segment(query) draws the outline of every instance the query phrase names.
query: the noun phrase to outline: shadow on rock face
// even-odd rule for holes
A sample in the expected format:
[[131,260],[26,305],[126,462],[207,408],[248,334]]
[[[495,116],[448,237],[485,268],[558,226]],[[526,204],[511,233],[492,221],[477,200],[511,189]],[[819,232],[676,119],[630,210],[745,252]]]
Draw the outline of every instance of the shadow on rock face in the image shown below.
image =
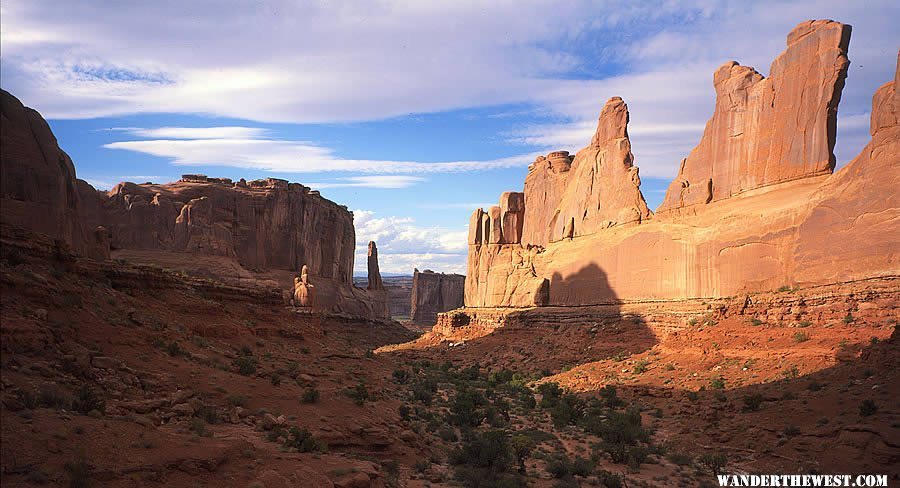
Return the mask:
[[589,306],[569,307],[552,306],[515,309],[464,308],[441,315],[433,330],[412,343],[385,348],[385,352],[398,351],[416,357],[455,361],[466,363],[476,362],[487,368],[508,368],[524,372],[550,374],[584,363],[637,354],[648,350],[658,343],[656,335],[641,315],[623,312],[618,298],[610,286],[605,272],[594,263],[565,278],[555,273],[550,284],[550,294],[554,297],[554,287],[560,287],[565,293],[582,297]]

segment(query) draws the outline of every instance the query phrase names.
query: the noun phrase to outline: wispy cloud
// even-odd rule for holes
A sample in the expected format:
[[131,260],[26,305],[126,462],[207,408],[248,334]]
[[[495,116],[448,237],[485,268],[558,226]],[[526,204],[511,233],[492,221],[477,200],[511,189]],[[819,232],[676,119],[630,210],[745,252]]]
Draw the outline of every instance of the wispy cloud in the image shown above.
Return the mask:
[[436,210],[458,209],[469,210],[473,211],[478,208],[489,208],[492,206],[497,205],[497,203],[467,203],[446,202],[442,203],[425,203],[417,205],[418,208]]
[[269,132],[266,128],[235,126],[221,126],[219,127],[170,127],[148,128],[133,127],[111,128],[106,130],[126,132],[133,135],[146,138],[189,139],[257,139],[264,138]]
[[[308,142],[257,137],[268,133],[264,130],[245,127],[221,127],[199,128],[166,127],[157,129],[129,128],[128,133],[150,137],[166,134],[177,138],[122,141],[105,144],[105,148],[127,150],[165,158],[177,165],[223,166],[293,173],[346,172],[373,173],[443,173],[473,171],[527,166],[538,153],[529,153],[511,157],[477,161],[424,162],[356,159],[347,159],[336,156],[332,149]],[[356,182],[351,180],[329,184],[331,186],[358,186],[378,180],[356,178]],[[245,137],[214,137],[221,134],[242,132]],[[379,181],[404,181],[397,178],[393,180],[383,179]],[[417,181],[407,177],[405,183]],[[203,137],[196,139],[196,133]]]
[[397,189],[409,187],[421,182],[425,181],[425,178],[415,176],[401,175],[375,175],[373,176],[360,176],[340,178],[333,182],[306,182],[309,186],[315,189],[350,187],[376,188],[383,189]]
[[[189,113],[270,122],[313,123],[374,120],[461,108],[524,104],[523,120],[534,114],[554,116],[552,122],[536,125],[526,123],[510,142],[573,150],[586,144],[601,104],[612,95],[623,96],[632,109],[632,134],[636,163],[646,176],[671,177],[712,111],[711,72],[723,62],[734,58],[765,73],[773,57],[784,48],[785,34],[797,23],[809,18],[832,18],[855,25],[850,53],[853,65],[839,116],[865,112],[876,87],[891,78],[896,45],[886,40],[896,38],[900,4],[886,0],[862,3],[837,0],[734,2],[700,0],[683,2],[570,1],[489,2],[474,8],[464,2],[380,2],[345,6],[338,4],[250,4],[234,1],[213,10],[192,2],[85,2],[76,9],[61,9],[51,0],[10,0],[3,3],[0,72],[3,86],[51,118],[83,118],[140,113]],[[149,138],[167,140],[259,140],[265,136],[256,129],[208,128],[206,134],[162,130]],[[224,164],[279,168],[296,166],[280,157],[284,150],[321,155],[321,147],[273,140],[265,149],[280,154],[258,165],[232,160]],[[345,164],[370,167],[365,172],[429,171],[415,165],[356,162]],[[859,143],[860,130],[841,123],[837,153],[853,154],[845,145]],[[119,143],[117,147],[163,154],[151,141]],[[178,154],[168,155],[181,164],[191,164],[199,158],[182,144]],[[441,171],[468,171],[474,166],[461,163],[434,167]],[[173,17],[190,18],[191,22],[172,22]],[[503,29],[496,29],[496,19],[503,19]]]

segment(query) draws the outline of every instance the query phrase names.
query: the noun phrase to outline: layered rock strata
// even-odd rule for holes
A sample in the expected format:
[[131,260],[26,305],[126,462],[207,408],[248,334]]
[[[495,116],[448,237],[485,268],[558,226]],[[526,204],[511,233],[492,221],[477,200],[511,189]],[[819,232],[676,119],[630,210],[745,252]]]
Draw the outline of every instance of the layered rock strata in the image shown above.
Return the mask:
[[[618,173],[586,172],[576,156],[570,165],[558,152],[555,165],[540,157],[528,175],[522,215],[524,240],[511,242],[503,236],[504,205],[474,212],[470,225],[466,307],[526,307],[546,305],[572,306],[652,300],[711,299],[772,290],[785,286],[812,286],[898,275],[900,270],[894,236],[900,234],[900,203],[895,189],[900,181],[900,157],[896,81],[884,85],[873,98],[871,141],[858,157],[833,175],[834,116],[843,83],[849,27],[828,20],[802,23],[789,37],[787,50],[776,60],[769,78],[763,78],[733,64],[717,73],[718,108],[701,141],[671,188],[697,188],[694,182],[709,179],[713,188],[700,205],[683,206],[684,198],[668,199],[654,216],[641,210],[637,180],[629,187],[625,177],[631,170],[629,152],[619,151],[613,160]],[[623,114],[614,98],[605,106],[597,132],[589,148],[606,139],[606,151],[596,152],[605,164],[614,147],[622,148],[627,140],[627,112]],[[749,82],[732,91],[732,74]],[[692,174],[705,176],[686,186],[678,182]],[[737,104],[734,112],[724,116],[725,99]],[[607,217],[580,218],[604,207]],[[620,213],[639,217],[607,219]],[[767,93],[768,104],[756,100]],[[595,191],[601,199],[590,200]]]
[[753,68],[731,61],[724,64],[714,73],[713,82],[716,93],[716,105],[699,144],[681,164],[678,175],[669,188],[659,212],[717,201],[750,190],[781,182],[831,173],[835,167],[834,148],[838,105],[849,65],[847,54],[852,27],[834,21],[818,20],[801,23],[787,37],[787,48],[771,65],[768,77],[764,77]]
[[54,238],[79,255],[102,259],[111,256],[248,286],[279,286],[294,300],[293,274],[302,267],[307,270],[306,289],[316,288],[314,309],[384,319],[390,317],[378,267],[376,250],[369,258],[371,290],[355,288],[352,283],[355,243],[353,215],[346,207],[323,198],[318,192],[299,184],[272,178],[248,181],[189,174],[177,182],[159,185],[122,182],[108,192],[98,191],[84,181],[76,179],[74,166],[68,155],[60,149],[46,121],[37,112],[23,105],[5,90],[0,95],[2,103],[2,150],[0,154],[2,181],[2,221],[4,230],[22,229]]

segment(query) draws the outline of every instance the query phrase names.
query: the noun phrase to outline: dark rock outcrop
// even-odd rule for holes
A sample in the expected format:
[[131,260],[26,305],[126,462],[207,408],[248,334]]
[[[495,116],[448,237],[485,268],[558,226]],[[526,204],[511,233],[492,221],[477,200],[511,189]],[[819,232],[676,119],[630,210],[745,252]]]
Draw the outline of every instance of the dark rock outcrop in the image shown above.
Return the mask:
[[91,197],[90,185],[76,178],[75,168],[71,159],[59,146],[48,124],[38,112],[24,105],[15,97],[4,90],[0,90],[0,145],[0,197],[2,201],[2,221],[12,226],[21,227],[47,235],[64,243],[79,254],[95,258],[105,258],[109,256],[109,244],[105,229],[90,225],[86,218],[87,209],[83,201],[85,195]]

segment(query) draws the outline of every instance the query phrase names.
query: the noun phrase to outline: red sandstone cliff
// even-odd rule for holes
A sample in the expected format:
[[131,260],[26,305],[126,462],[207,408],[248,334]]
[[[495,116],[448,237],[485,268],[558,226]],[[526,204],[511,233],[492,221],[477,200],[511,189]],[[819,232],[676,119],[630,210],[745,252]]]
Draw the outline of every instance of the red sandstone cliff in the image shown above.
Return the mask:
[[31,229],[64,242],[77,253],[96,258],[108,258],[109,248],[105,231],[87,223],[84,218],[86,210],[82,195],[90,185],[76,178],[75,168],[69,156],[60,148],[48,124],[38,112],[24,105],[15,97],[4,90],[0,90],[0,144],[2,148],[0,155],[0,195],[2,199],[2,211],[0,215],[4,224]]
[[787,37],[787,49],[772,62],[768,79],[751,67],[742,66],[733,61],[724,64],[714,73],[713,82],[716,92],[716,105],[699,144],[681,164],[678,176],[669,187],[660,212],[722,199],[750,190],[785,181],[831,173],[835,164],[833,150],[835,139],[837,109],[849,65],[847,55],[851,26],[827,20],[801,22]]
[[464,304],[465,275],[437,273],[430,270],[420,272],[416,269],[413,276],[410,319],[414,323],[427,326],[434,325],[437,319],[437,314],[458,308]]
[[[2,91],[2,213],[4,228],[22,228],[58,239],[80,255],[95,258],[116,257],[250,285],[265,285],[291,289],[293,277],[305,264],[318,291],[319,309],[381,319],[389,318],[386,293],[381,286],[371,290],[357,289],[352,283],[355,237],[352,212],[302,185],[277,179],[234,182],[200,175],[185,175],[181,181],[160,185],[123,182],[107,193],[95,190],[91,185],[75,178],[75,168],[69,156],[59,148],[49,126],[39,113],[22,105],[14,96]],[[372,283],[381,284],[376,252],[368,262]]]
[[[490,236],[505,215],[500,206],[487,213],[475,211],[470,228],[466,307],[603,304],[616,301],[726,297],[796,285],[810,286],[900,274],[895,235],[900,235],[900,206],[896,190],[900,181],[900,139],[895,81],[882,87],[873,99],[872,140],[855,160],[833,175],[834,117],[845,75],[849,27],[828,20],[802,23],[788,38],[788,50],[776,60],[768,79],[731,63],[717,72],[718,107],[701,140],[670,189],[669,197],[677,193],[677,199],[667,198],[660,212],[638,225],[622,225],[580,233],[576,214],[561,226],[552,220],[565,200],[586,199],[581,191],[566,197],[571,188],[594,189],[596,173],[575,172],[561,153],[553,153],[555,165],[540,157],[526,180],[525,206],[519,211],[525,223],[522,242],[508,243]],[[671,211],[694,202],[686,196],[699,187],[711,189],[689,212]],[[622,185],[621,174],[601,184]],[[638,200],[618,200],[621,209]],[[549,233],[545,240],[540,225]]]
[[268,179],[233,183],[229,180],[210,178],[200,175],[185,175],[180,181],[161,185],[120,183],[108,193],[101,217],[110,231],[112,249],[153,250],[194,253],[235,258],[244,268],[297,270],[307,264],[312,275],[336,280],[342,283],[351,283],[355,241],[352,215],[347,209],[328,200],[303,185],[276,179]]

